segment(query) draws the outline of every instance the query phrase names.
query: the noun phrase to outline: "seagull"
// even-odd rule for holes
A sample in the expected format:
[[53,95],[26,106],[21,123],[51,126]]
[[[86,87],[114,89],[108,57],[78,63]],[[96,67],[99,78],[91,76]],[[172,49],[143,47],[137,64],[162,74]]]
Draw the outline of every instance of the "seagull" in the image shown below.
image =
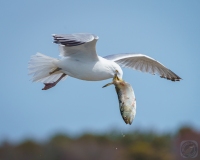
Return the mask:
[[148,56],[141,54],[127,53],[123,53],[110,55],[103,57],[99,56],[96,51],[96,44],[99,38],[99,37],[93,34],[85,33],[77,33],[75,34],[53,34],[54,43],[58,44],[60,49],[60,59],[53,58],[40,53],[36,53],[35,55],[31,56],[28,67],[29,73],[32,77],[32,82],[40,82],[44,83],[44,88],[41,90],[47,90],[55,86],[60,80],[64,80],[68,76],[79,79],[89,81],[99,81],[108,79],[113,78],[116,74],[122,80],[123,72],[121,67],[130,68],[132,69],[150,73],[154,75],[157,74],[162,78],[173,81],[179,81],[182,79],[169,69],[159,62]]

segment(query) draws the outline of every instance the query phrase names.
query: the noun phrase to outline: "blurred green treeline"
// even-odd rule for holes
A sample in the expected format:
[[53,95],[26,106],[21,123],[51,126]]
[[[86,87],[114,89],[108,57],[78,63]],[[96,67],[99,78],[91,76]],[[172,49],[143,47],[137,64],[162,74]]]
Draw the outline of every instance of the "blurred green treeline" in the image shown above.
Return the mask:
[[[19,144],[13,144],[5,141],[0,144],[0,160],[180,160],[184,159],[180,154],[180,146],[182,141],[189,140],[195,140],[200,146],[200,132],[189,127],[183,127],[174,134],[165,134],[167,133],[160,134],[150,131],[134,131],[124,134],[114,131],[107,134],[96,135],[92,134],[85,134],[79,137],[73,138],[64,134],[58,134],[49,139],[47,142],[38,142],[31,140],[26,140]],[[195,158],[191,160],[200,160],[200,151],[198,148],[199,155]]]

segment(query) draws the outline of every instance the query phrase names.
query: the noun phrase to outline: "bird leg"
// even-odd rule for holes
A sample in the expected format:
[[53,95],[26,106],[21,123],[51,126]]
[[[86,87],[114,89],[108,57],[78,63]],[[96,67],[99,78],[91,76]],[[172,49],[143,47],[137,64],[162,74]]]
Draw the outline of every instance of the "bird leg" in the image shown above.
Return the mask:
[[56,72],[61,70],[61,68],[57,67],[56,69],[48,73],[50,74],[50,75]]
[[67,75],[68,74],[63,73],[60,78],[56,81],[52,83],[44,83],[45,86],[44,87],[42,90],[47,90],[55,86],[61,79]]

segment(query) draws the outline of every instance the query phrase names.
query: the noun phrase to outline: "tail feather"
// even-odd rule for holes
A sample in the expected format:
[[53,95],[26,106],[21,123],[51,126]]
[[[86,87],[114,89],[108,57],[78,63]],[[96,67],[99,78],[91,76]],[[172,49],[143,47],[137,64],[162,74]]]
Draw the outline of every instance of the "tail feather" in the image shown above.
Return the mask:
[[37,82],[48,83],[52,83],[57,81],[62,75],[64,73],[57,73],[59,74],[55,74],[50,76],[48,76],[34,81]]
[[40,53],[36,53],[38,54],[31,56],[31,57],[28,68],[29,70],[29,74],[32,75],[32,81],[34,82],[51,83],[55,82],[56,81],[61,77],[63,73],[60,71],[54,72],[56,73],[50,74],[50,72],[51,72],[57,68],[56,63],[58,60],[54,58],[44,55]]
[[[43,72],[41,71],[47,68],[43,66],[41,66],[30,68],[30,65],[29,67],[29,73],[27,74],[32,75],[30,74],[36,75],[40,73],[41,72]],[[40,68],[40,70],[37,69]]]

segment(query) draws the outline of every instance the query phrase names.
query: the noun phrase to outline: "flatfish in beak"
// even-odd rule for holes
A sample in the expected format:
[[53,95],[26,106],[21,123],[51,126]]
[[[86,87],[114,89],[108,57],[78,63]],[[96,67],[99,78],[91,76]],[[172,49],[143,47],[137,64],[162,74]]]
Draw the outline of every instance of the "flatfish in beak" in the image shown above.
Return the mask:
[[115,85],[115,87],[118,97],[119,103],[119,107],[121,115],[126,124],[130,124],[131,125],[134,118],[135,118],[136,112],[136,101],[135,97],[134,92],[131,85],[123,80],[119,78],[118,79],[117,73],[113,79],[113,82],[106,84],[103,88],[113,84]]

